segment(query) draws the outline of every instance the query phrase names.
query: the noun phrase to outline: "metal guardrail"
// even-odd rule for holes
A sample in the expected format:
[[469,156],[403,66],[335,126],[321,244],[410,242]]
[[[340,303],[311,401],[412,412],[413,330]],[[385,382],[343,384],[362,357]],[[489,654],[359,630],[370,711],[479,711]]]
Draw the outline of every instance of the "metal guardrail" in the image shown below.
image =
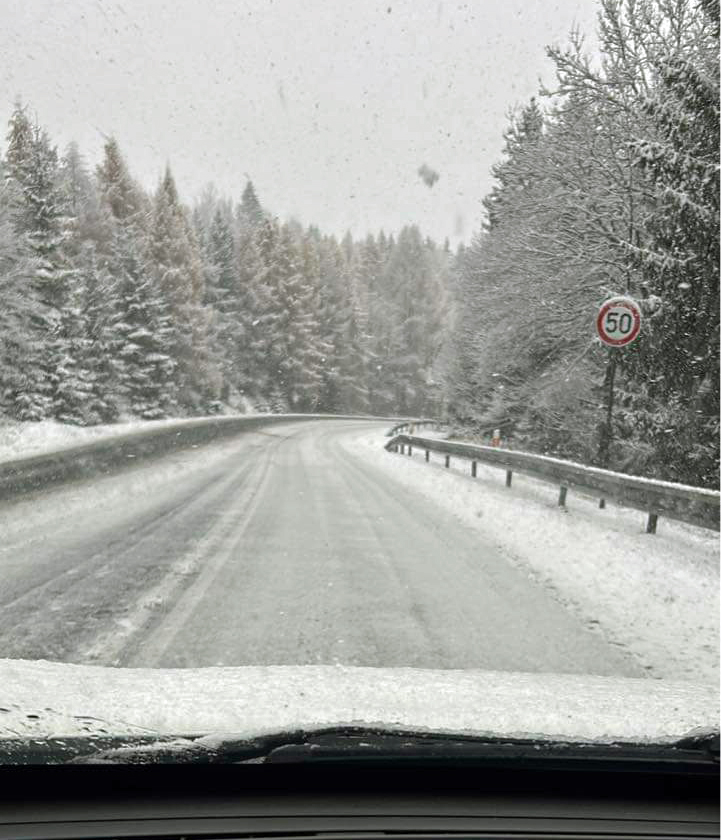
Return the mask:
[[445,466],[449,468],[451,455],[471,461],[471,476],[476,477],[476,464],[480,462],[506,471],[506,486],[511,488],[513,472],[517,472],[559,486],[558,506],[566,506],[567,490],[572,489],[602,500],[612,500],[625,506],[648,513],[646,533],[655,533],[659,516],[718,531],[721,494],[717,491],[643,478],[587,466],[550,457],[486,446],[426,438],[399,433],[384,445],[387,450],[412,455],[414,448],[424,451],[427,462],[431,451],[445,454]]
[[161,456],[172,451],[204,445],[259,428],[282,423],[312,420],[393,420],[397,419],[351,415],[292,414],[227,416],[192,419],[104,438],[65,449],[32,457],[0,462],[0,502],[30,493],[41,491],[72,481],[113,473],[142,461]]
[[445,426],[445,422],[434,419],[426,418],[412,419],[402,421],[388,431],[385,436],[391,437],[397,434],[407,432],[413,433],[416,429],[423,428],[433,428],[438,429]]

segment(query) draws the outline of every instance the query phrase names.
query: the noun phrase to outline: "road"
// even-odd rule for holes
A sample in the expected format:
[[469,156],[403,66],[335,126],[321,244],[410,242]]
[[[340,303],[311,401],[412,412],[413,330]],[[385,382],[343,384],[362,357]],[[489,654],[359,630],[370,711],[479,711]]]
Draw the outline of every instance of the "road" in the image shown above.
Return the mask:
[[495,549],[448,514],[365,463],[351,440],[369,426],[347,420],[273,426],[206,449],[179,453],[122,474],[59,489],[33,499],[0,507],[0,656],[137,667],[330,664],[456,668],[640,676],[644,673],[626,652],[606,642]]

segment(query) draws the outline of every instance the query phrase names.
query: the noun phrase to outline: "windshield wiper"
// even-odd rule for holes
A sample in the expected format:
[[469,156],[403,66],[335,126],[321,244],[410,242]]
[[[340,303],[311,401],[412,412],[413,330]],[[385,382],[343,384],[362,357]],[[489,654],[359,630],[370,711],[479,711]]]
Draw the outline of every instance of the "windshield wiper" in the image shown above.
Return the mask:
[[153,736],[12,739],[0,741],[0,764],[56,764],[60,763],[147,764],[322,763],[413,764],[464,763],[516,767],[522,764],[562,768],[577,766],[587,769],[638,769],[649,765],[675,772],[682,768],[692,772],[718,772],[719,754],[719,733],[714,731],[694,731],[676,742],[648,744],[621,742],[606,744],[555,741],[541,738],[497,738],[354,726],[344,726],[280,732],[250,738],[214,735],[203,736],[157,737]]

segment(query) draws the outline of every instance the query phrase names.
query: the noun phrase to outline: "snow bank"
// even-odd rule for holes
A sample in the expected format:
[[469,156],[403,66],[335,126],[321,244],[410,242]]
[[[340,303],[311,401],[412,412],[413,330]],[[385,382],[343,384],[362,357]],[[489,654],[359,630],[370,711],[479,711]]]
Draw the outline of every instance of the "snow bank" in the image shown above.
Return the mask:
[[49,420],[38,422],[10,423],[0,423],[0,462],[23,458],[58,451],[102,439],[167,426],[179,425],[195,422],[201,418],[195,418],[146,421],[136,420],[111,424],[82,427]]
[[400,728],[498,736],[544,736],[579,741],[674,741],[694,728],[718,726],[718,702],[715,690],[709,686],[632,679],[403,668],[360,668],[337,666],[290,666],[181,669],[116,669],[38,661],[0,660],[0,737],[38,737],[109,733],[125,735],[151,732],[161,734],[233,733],[241,737],[282,730],[350,724],[361,725],[390,725]]
[[474,529],[561,600],[612,643],[629,648],[654,677],[719,682],[719,534],[661,518],[656,536],[644,533],[645,514],[609,504],[601,511],[597,501],[569,490],[566,510],[557,506],[558,488],[514,473],[512,489],[504,488],[505,471],[478,464],[478,478],[469,478],[470,462],[451,457],[452,469],[443,469],[443,456],[431,452],[431,464],[424,463],[422,451],[410,458],[384,451],[385,437],[368,433],[342,439],[344,446],[406,487],[412,488],[454,514],[461,523]]

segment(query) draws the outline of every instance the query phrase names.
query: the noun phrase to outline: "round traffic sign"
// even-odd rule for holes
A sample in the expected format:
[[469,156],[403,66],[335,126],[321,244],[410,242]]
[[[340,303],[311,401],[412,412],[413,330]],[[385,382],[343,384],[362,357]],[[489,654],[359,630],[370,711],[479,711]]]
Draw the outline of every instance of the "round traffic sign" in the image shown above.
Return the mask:
[[596,326],[599,337],[604,344],[614,347],[620,347],[631,343],[637,338],[641,325],[641,312],[639,304],[630,297],[618,296],[605,301],[601,307],[596,319]]

